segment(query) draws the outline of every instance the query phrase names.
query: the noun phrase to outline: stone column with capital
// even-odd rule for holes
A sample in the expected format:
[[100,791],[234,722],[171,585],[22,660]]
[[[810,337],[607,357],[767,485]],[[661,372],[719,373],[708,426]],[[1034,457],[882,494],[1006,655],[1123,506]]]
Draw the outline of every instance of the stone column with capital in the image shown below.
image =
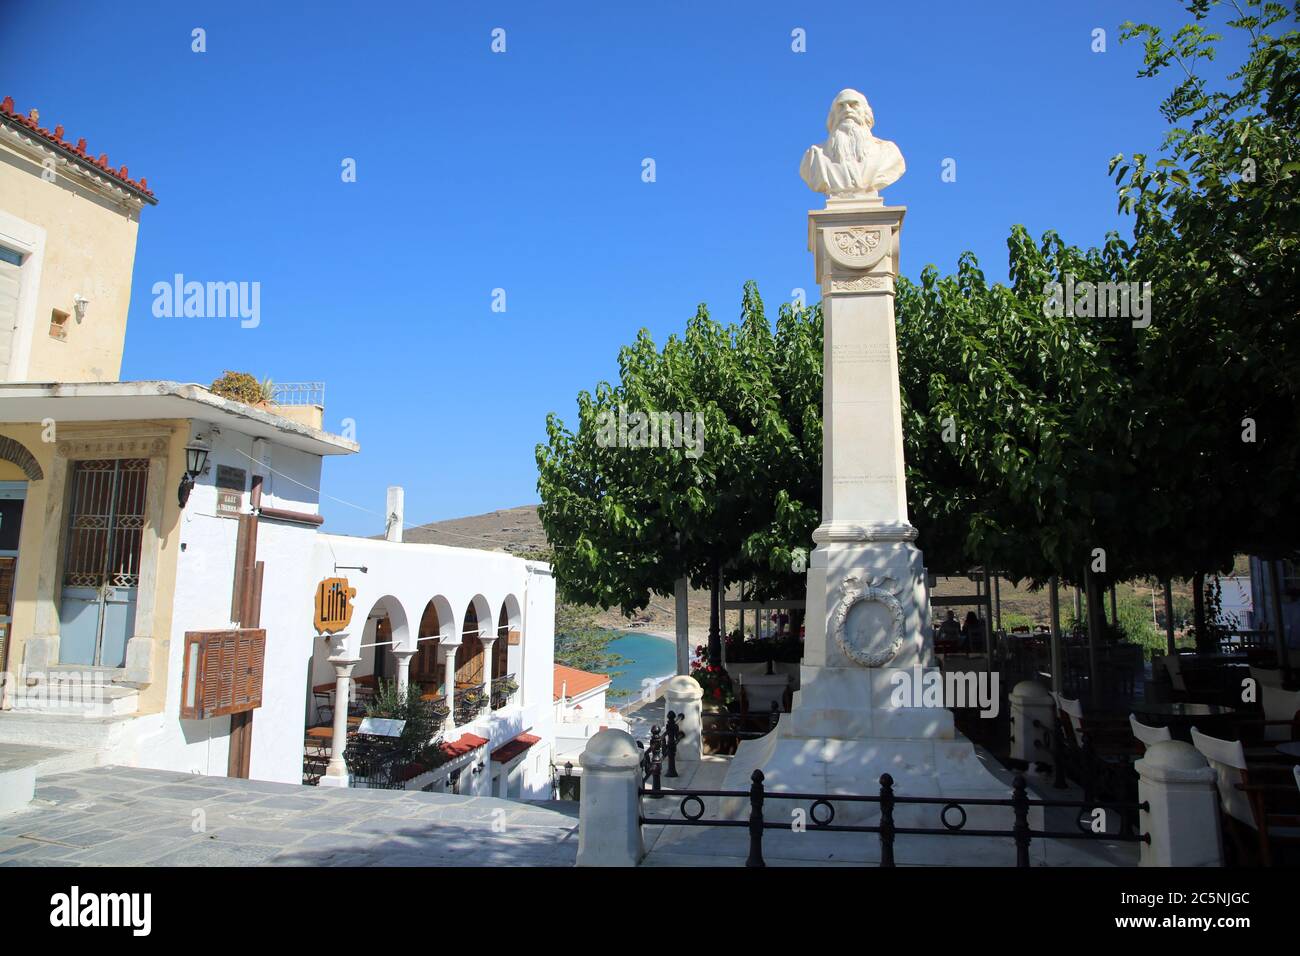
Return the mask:
[[483,669],[485,693],[488,698],[488,709],[491,709],[492,682],[494,677],[493,670],[493,648],[497,637],[490,635],[481,636],[484,660]]
[[396,679],[398,694],[405,698],[409,684],[409,669],[411,661],[416,652],[414,649],[407,649],[394,647],[391,652],[396,666]]
[[458,640],[453,643],[446,639],[442,639],[439,645],[439,654],[443,655],[444,671],[444,703],[448,710],[443,729],[444,739],[452,740],[451,733],[456,729],[455,712],[455,657],[462,641]]
[[359,636],[353,636],[343,631],[325,637],[330,645],[329,662],[333,665],[336,675],[331,752],[331,756],[326,770],[319,780],[320,786],[349,787],[349,774],[344,755],[347,743],[347,725],[351,675],[356,664],[360,662]]

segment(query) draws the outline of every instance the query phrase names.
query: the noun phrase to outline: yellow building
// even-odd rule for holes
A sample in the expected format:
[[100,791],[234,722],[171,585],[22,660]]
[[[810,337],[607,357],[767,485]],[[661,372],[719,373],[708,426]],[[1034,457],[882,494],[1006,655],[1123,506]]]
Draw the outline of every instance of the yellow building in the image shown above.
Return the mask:
[[126,166],[110,169],[107,155],[91,156],[84,139],[72,143],[65,139],[63,127],[43,128],[36,110],[21,116],[8,96],[0,104],[0,381],[92,382],[117,380],[120,375],[139,218],[143,207],[157,203],[144,180],[131,180]]

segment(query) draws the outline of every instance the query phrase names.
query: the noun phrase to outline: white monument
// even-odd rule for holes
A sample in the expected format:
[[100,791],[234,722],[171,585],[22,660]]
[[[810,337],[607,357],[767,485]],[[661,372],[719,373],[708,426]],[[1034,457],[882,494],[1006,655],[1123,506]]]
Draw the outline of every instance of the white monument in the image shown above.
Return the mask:
[[[747,790],[753,769],[762,768],[770,799],[780,791],[877,795],[882,773],[893,775],[896,796],[1007,797],[1010,789],[987,770],[968,740],[956,733],[951,712],[941,706],[896,706],[895,691],[902,679],[916,680],[932,663],[926,573],[907,510],[894,301],[904,207],[885,205],[878,191],[896,181],[906,168],[896,144],[872,137],[873,114],[863,94],[846,89],[835,97],[828,121],[829,139],[805,152],[800,173],[811,189],[828,194],[825,208],[809,212],[808,240],[821,290],[825,332],[823,510],[807,575],[807,617],[800,686],[791,713],[782,716],[773,734],[741,744],[726,777],[726,789]],[[897,807],[896,825],[939,827],[939,807]],[[843,803],[836,806],[836,823],[878,817],[875,804]],[[1001,811],[992,825],[1010,827],[1009,811]]]

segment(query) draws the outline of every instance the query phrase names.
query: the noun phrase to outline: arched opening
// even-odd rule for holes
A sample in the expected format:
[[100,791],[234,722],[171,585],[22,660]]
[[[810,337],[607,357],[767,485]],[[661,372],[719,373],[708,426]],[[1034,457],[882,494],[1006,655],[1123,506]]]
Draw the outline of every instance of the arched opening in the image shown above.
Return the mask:
[[445,669],[440,662],[438,655],[441,637],[445,630],[451,627],[451,610],[445,599],[436,596],[425,605],[417,633],[416,653],[412,658],[410,665],[410,681],[421,686],[423,693],[441,695],[445,678]]
[[456,653],[455,668],[457,688],[462,689],[477,687],[483,683],[484,673],[483,645],[479,634],[480,629],[478,610],[472,601],[467,607],[462,630],[462,642]]
[[494,657],[492,671],[494,677],[505,677],[510,675],[509,664],[509,658],[510,642],[509,638],[510,626],[508,607],[503,602],[498,620],[496,632],[496,641],[493,648]]

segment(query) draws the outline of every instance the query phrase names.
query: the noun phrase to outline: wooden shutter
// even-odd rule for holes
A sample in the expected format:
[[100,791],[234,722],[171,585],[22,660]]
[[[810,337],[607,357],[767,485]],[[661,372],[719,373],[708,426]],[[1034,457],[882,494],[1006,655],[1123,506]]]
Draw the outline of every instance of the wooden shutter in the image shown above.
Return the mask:
[[182,693],[181,717],[188,719],[202,719],[254,710],[261,706],[265,649],[265,630],[260,628],[186,633]]

